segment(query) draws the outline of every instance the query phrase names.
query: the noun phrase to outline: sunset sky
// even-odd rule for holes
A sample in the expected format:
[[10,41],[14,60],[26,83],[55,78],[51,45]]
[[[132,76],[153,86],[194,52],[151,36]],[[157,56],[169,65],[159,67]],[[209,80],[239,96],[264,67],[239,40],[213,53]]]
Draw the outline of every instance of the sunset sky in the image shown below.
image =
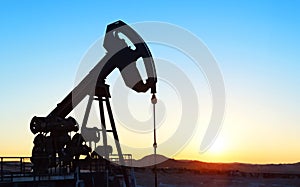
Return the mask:
[[[223,75],[226,93],[226,109],[222,128],[213,146],[205,153],[199,153],[200,144],[208,124],[212,102],[209,88],[201,71],[197,72],[184,56],[180,56],[179,52],[164,46],[149,44],[154,57],[169,60],[186,74],[196,89],[199,107],[199,117],[196,130],[187,145],[174,155],[166,155],[179,159],[189,159],[213,162],[281,163],[291,163],[300,161],[300,62],[299,58],[300,44],[300,3],[296,1],[211,1],[163,1],[109,1],[105,2],[97,1],[7,1],[0,1],[0,81],[1,85],[0,100],[0,156],[30,156],[34,135],[30,132],[29,123],[33,116],[46,116],[72,89],[84,56],[94,43],[103,36],[107,24],[121,19],[129,24],[146,21],[155,21],[171,23],[189,31],[199,38],[209,49],[216,60]],[[174,130],[174,125],[179,114],[180,103],[174,102],[178,94],[162,81],[158,90],[158,98],[164,102],[167,112],[164,121],[158,130],[158,143],[165,141]],[[133,114],[142,120],[152,115],[149,102],[150,94],[139,95],[131,92],[128,107]],[[152,146],[152,133],[130,136],[120,128],[120,138],[127,144],[133,146]],[[157,62],[158,76],[168,75],[169,71]],[[108,80],[112,85],[116,79],[118,72],[114,72]],[[151,152],[134,154],[138,158]],[[158,148],[158,152],[163,155],[165,151]],[[181,36],[173,36],[179,40]],[[145,107],[136,111],[137,107]],[[99,54],[99,58],[105,53]]]

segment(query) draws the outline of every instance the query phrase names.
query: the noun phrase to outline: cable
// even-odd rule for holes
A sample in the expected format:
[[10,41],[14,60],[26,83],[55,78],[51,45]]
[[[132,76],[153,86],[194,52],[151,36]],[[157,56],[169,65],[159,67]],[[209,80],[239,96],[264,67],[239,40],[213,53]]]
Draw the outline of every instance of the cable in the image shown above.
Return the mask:
[[155,104],[157,103],[157,99],[154,93],[152,95],[151,102],[153,105],[153,117],[154,133],[154,141],[153,145],[154,151],[154,166],[155,182],[155,187],[157,187],[157,170],[156,166],[157,168],[156,159],[156,151],[157,147],[156,136],[156,117]]

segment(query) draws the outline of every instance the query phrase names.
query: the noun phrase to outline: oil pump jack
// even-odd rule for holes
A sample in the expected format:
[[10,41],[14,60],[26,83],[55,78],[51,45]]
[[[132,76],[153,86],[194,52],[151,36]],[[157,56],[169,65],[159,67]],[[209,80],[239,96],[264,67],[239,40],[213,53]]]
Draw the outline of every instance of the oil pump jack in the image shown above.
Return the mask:
[[[37,134],[34,139],[34,146],[32,150],[32,154],[31,161],[33,165],[33,171],[38,174],[44,174],[49,172],[53,168],[57,167],[58,163],[64,166],[69,165],[77,175],[78,182],[79,162],[79,157],[84,154],[89,158],[93,157],[92,151],[91,147],[86,144],[84,137],[87,132],[91,141],[99,141],[101,134],[102,145],[94,149],[102,150],[98,152],[97,159],[107,160],[105,164],[109,164],[109,157],[112,152],[112,148],[107,142],[107,133],[111,132],[113,136],[118,154],[120,166],[124,164],[124,160],[112,111],[109,100],[110,96],[109,87],[105,82],[106,77],[116,68],[119,70],[124,81],[127,86],[137,92],[146,92],[151,89],[152,99],[155,98],[157,78],[154,62],[150,51],[147,45],[140,35],[129,26],[120,20],[107,26],[103,46],[106,50],[106,54],[87,75],[46,117],[33,117],[30,124],[30,129],[33,134]],[[87,127],[88,118],[92,103],[96,99],[99,103],[101,128],[91,128]],[[78,133],[79,129],[79,125],[73,117],[67,117],[76,106],[88,96],[88,102],[83,121],[81,125],[81,133]],[[141,58],[143,60],[148,78],[144,82],[136,66],[136,61]],[[122,173],[124,177],[126,186],[131,186],[123,166]],[[107,129],[107,125],[105,121],[105,116],[109,117],[111,129]],[[128,40],[134,45],[130,47]],[[70,132],[75,132],[72,138]],[[105,111],[109,114],[104,115]],[[121,36],[127,36],[123,39]]]

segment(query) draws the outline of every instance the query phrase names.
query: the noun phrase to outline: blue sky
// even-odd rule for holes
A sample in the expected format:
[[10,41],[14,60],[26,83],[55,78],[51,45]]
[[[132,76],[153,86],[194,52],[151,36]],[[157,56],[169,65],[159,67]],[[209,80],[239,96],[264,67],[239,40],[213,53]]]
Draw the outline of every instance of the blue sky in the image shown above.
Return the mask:
[[[238,160],[252,162],[263,162],[270,157],[267,153],[263,154],[264,145],[272,147],[269,151],[275,154],[281,152],[271,142],[281,142],[287,152],[299,148],[300,144],[294,143],[299,140],[295,132],[300,132],[299,121],[300,67],[299,63],[300,39],[300,15],[299,11],[300,3],[296,1],[198,1],[191,2],[157,1],[105,1],[9,1],[2,0],[0,4],[0,61],[0,79],[1,87],[0,100],[1,104],[0,130],[1,134],[0,142],[9,141],[11,146],[5,143],[0,143],[0,150],[12,155],[18,153],[26,155],[30,154],[31,144],[33,136],[29,131],[29,121],[33,115],[47,115],[64,96],[72,89],[75,75],[81,59],[93,42],[103,35],[107,24],[121,19],[128,23],[147,21],[155,21],[168,22],[182,27],[190,31],[200,38],[208,47],[216,58],[224,77],[227,97],[227,109],[224,124],[224,137],[234,137],[231,141],[240,141],[235,135],[240,131],[242,126],[256,134],[258,141],[262,141],[262,147],[255,148],[258,142],[251,144],[254,152],[262,151],[263,158],[254,161],[246,157],[233,155],[223,158],[219,156],[212,157],[218,161]],[[293,157],[286,157],[282,162],[289,162],[296,161],[296,157],[300,158],[300,153],[296,152]],[[253,135],[247,134],[241,139],[246,142],[252,142]],[[232,144],[232,150],[242,150],[241,145]],[[196,159],[209,159],[205,156],[192,156]],[[270,142],[263,137],[270,133]],[[281,162],[279,158],[273,162]],[[15,146],[16,150],[8,149]],[[188,157],[186,152],[182,157]]]

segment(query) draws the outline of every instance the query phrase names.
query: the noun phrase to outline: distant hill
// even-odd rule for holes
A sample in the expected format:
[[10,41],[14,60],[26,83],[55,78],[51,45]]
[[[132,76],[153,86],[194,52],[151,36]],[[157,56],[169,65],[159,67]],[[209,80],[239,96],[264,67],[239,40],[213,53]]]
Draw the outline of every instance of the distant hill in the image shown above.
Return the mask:
[[[163,169],[184,169],[189,170],[206,171],[225,172],[232,171],[236,172],[259,173],[273,173],[296,174],[300,174],[300,163],[288,164],[255,164],[233,163],[211,163],[192,160],[177,160],[168,158],[162,155],[157,155],[156,159],[158,164],[157,167]],[[153,166],[154,160],[154,155],[149,155],[139,160],[134,160],[132,165],[140,167],[143,166],[149,167]]]
[[[133,160],[132,165],[136,167],[142,167],[153,166],[154,164],[154,154],[152,154],[147,156],[146,156],[141,159],[137,160]],[[166,161],[170,159],[162,155],[157,154],[156,157],[156,163],[161,163]]]

